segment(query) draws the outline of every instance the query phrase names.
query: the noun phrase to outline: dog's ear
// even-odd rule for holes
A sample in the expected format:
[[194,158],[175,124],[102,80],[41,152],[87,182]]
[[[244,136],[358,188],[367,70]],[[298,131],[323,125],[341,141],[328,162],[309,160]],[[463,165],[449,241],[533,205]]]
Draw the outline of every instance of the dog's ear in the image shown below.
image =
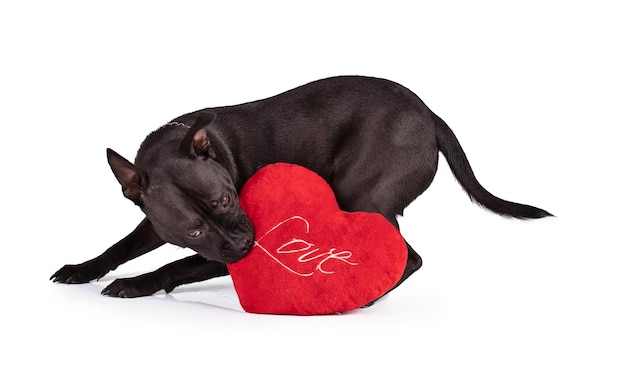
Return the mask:
[[205,159],[210,158],[215,159],[215,152],[211,145],[206,127],[216,119],[216,114],[212,112],[204,112],[199,114],[195,122],[191,127],[181,142],[179,149],[183,154],[188,156],[193,159]]
[[132,201],[141,207],[142,184],[144,179],[142,173],[138,168],[123,157],[111,149],[107,149],[107,160],[116,178],[121,185],[124,196]]

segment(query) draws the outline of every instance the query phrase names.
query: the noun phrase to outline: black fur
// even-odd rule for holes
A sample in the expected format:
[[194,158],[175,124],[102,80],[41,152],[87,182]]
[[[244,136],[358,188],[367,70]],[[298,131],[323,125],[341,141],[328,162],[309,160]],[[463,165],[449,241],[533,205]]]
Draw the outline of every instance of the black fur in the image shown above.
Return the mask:
[[[317,172],[331,185],[342,210],[379,212],[398,228],[397,216],[432,183],[437,167],[439,150],[447,160],[454,175],[473,201],[498,214],[521,219],[533,219],[551,215],[536,207],[506,201],[492,195],[478,182],[458,141],[446,123],[429,110],[417,96],[403,86],[386,80],[366,77],[335,77],[314,82],[264,100],[228,107],[209,108],[181,116],[149,135],[143,143],[133,164],[111,150],[107,151],[109,163],[126,196],[143,210],[146,217],[133,232],[98,257],[79,265],[65,265],[50,278],[56,282],[81,283],[99,278],[119,265],[167,242],[194,250],[199,254],[165,266],[154,272],[130,279],[118,279],[102,291],[104,295],[125,297],[149,295],[161,289],[168,291],[179,285],[228,274],[225,264],[244,257],[252,247],[254,234],[252,226],[238,204],[237,194],[247,179],[263,166],[277,162],[298,164]],[[408,245],[409,257],[404,275],[398,285],[422,265],[421,257]]]

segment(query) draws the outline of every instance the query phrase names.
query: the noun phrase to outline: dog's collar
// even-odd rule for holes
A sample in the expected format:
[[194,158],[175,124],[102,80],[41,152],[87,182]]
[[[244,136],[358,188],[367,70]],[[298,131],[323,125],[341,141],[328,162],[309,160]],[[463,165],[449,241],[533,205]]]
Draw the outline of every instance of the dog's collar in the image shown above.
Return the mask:
[[172,121],[164,125],[164,127],[171,126],[180,127],[184,127],[188,129],[190,129],[190,126],[188,126],[182,123]]

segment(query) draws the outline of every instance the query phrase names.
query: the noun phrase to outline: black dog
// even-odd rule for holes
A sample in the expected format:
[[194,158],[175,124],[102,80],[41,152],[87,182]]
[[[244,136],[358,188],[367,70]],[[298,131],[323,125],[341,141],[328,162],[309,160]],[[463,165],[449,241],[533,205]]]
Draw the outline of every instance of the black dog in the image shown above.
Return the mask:
[[[234,106],[205,109],[181,116],[150,134],[140,147],[134,165],[113,151],[107,150],[108,162],[126,197],[140,207],[146,216],[134,231],[99,256],[82,264],[64,266],[51,277],[54,282],[83,283],[100,278],[121,264],[156,248],[167,242],[194,250],[197,254],[169,264],[153,272],[136,277],[116,280],[103,290],[104,295],[119,297],[134,297],[152,294],[162,289],[170,293],[176,286],[228,274],[225,263],[236,262],[250,251],[254,242],[253,227],[238,203],[238,193],[247,179],[263,166],[277,162],[299,164],[318,173],[330,184],[343,211],[379,212],[398,228],[396,217],[431,184],[437,168],[439,150],[443,153],[457,179],[473,201],[498,214],[523,219],[550,216],[548,212],[535,207],[509,202],[493,196],[479,184],[459,143],[450,128],[413,93],[400,85],[386,80],[363,77],[335,77],[314,82],[264,100]],[[422,266],[420,257],[408,244],[409,255],[405,272],[398,285]]]

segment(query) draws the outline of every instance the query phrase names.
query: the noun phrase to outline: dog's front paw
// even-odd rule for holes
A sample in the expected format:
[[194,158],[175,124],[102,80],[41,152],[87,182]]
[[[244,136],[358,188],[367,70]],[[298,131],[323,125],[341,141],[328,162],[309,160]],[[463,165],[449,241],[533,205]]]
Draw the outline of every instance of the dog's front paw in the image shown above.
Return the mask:
[[151,295],[161,289],[152,282],[147,280],[141,277],[117,279],[101,291],[101,294],[107,296],[125,298],[131,298]]
[[70,284],[77,284],[90,282],[91,280],[98,279],[104,276],[109,271],[104,269],[96,262],[92,261],[89,261],[84,263],[75,265],[65,265],[53,274],[49,279],[55,282]]

